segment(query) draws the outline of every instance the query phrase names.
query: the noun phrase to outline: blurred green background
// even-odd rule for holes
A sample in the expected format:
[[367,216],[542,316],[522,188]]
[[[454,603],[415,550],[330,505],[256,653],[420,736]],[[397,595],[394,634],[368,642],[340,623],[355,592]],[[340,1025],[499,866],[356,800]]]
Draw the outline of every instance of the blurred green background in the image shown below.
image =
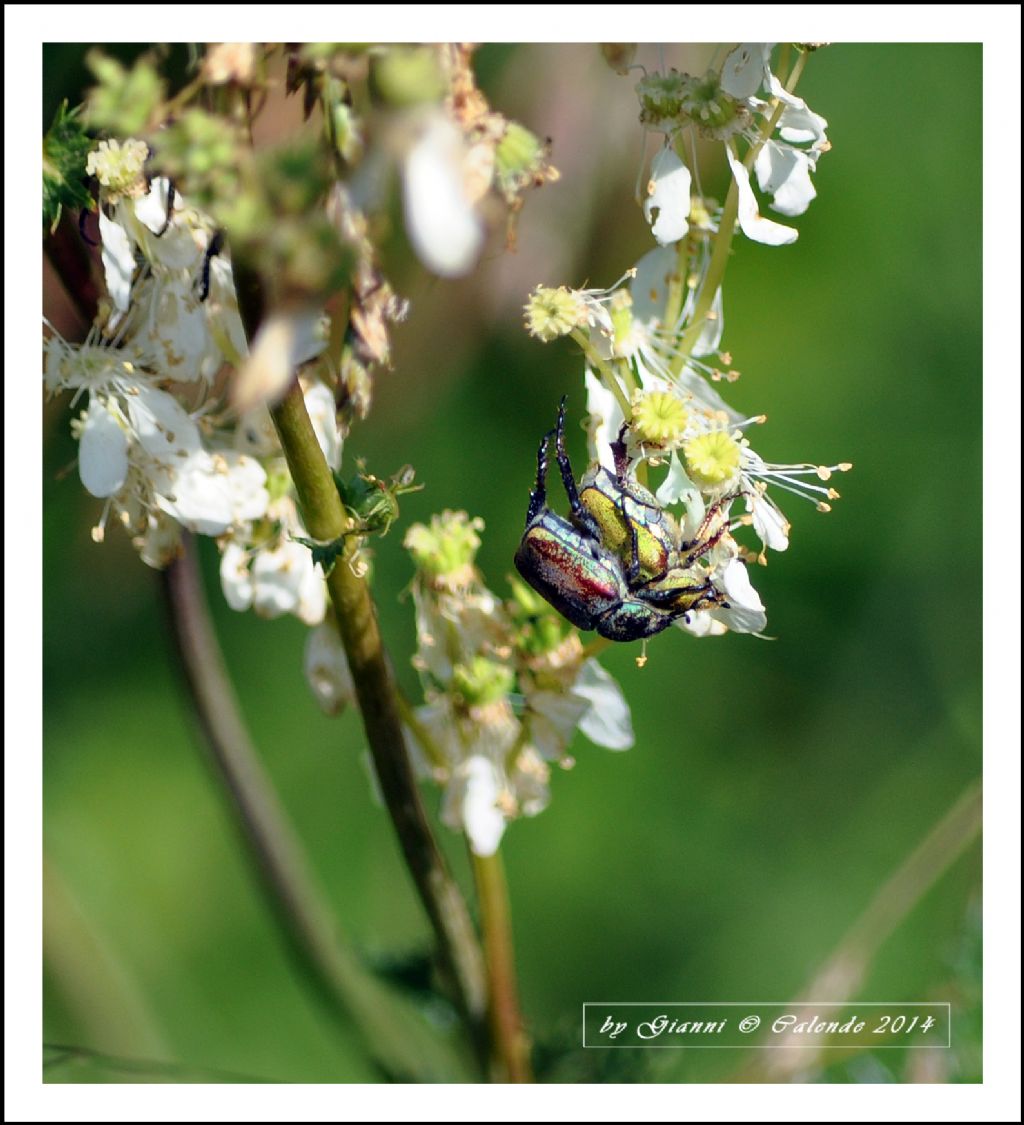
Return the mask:
[[[505,838],[522,996],[542,1075],[583,1081],[718,1080],[748,1062],[734,1051],[578,1051],[583,1000],[786,1000],[806,986],[882,884],[981,771],[981,46],[835,45],[813,56],[798,91],[827,119],[834,150],[823,156],[797,244],[776,250],[740,240],[726,280],[726,344],[744,375],[728,396],[742,410],[770,415],[755,444],[768,460],[854,461],[832,515],[783,502],[794,525],[790,550],[753,576],[768,608],[771,643],[741,635],[697,641],[673,629],[652,644],[648,666],[637,671],[631,645],[603,657],[631,700],[638,745],[620,755],[577,741],[575,770],[553,777],[553,804],[538,818],[513,824]],[[357,1036],[329,1022],[297,982],[189,722],[164,633],[156,579],[115,530],[101,548],[89,540],[100,507],[78,484],[65,401],[45,414],[45,1039],[181,1065],[184,1080],[219,1080],[218,1070],[281,1081],[375,1081]],[[608,285],[653,244],[633,196],[641,149],[631,83],[606,69],[593,46],[483,47],[478,66],[494,106],[551,138],[562,181],[527,198],[516,256],[495,247],[472,278],[456,283],[428,279],[395,231],[385,266],[413,310],[396,332],[396,369],[378,378],[374,411],[347,446],[381,476],[410,461],[427,489],[402,501],[402,523],[376,547],[376,588],[384,633],[405,688],[416,691],[404,527],[444,507],[465,509],[488,524],[479,561],[492,587],[502,591],[522,524],[536,443],[566,391],[572,417],[583,416],[581,366],[568,344],[539,345],[521,330],[521,303],[534,283]],[[318,712],[301,677],[302,625],[231,613],[219,592],[213,543],[201,544],[216,623],[250,727],[329,897],[361,950],[372,957],[423,952],[429,935],[388,823],[369,795],[358,716],[329,720]],[[954,1002],[952,1052],[886,1052],[835,1061],[802,1077],[830,1081],[980,1080],[980,847],[975,843],[917,903],[870,964],[860,999]],[[80,45],[48,50],[46,104],[81,96]],[[50,1080],[119,1081],[118,1069],[73,1060],[48,1069]],[[460,840],[439,828],[454,865],[468,887]],[[725,189],[719,155],[710,149],[706,183]],[[665,61],[687,70],[694,59],[671,47]],[[573,429],[571,453],[583,467],[583,434]]]

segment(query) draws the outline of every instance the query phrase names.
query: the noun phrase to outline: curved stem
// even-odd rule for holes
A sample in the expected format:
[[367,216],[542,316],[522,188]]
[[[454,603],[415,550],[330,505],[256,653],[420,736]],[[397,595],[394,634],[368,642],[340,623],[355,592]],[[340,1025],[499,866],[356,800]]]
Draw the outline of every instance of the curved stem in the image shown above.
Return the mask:
[[170,626],[186,685],[213,765],[224,783],[244,839],[254,859],[266,896],[278,919],[298,968],[318,999],[347,1026],[354,1020],[366,1033],[372,1053],[391,1074],[423,1080],[448,1080],[465,1072],[459,1059],[423,1020],[413,1006],[368,974],[351,952],[307,865],[306,857],[244,727],[208,614],[194,543],[186,535],[184,554],[160,574]]
[[514,964],[514,953],[507,885],[500,853],[485,857],[470,853],[479,900],[487,969],[488,1001],[488,1020],[491,1034],[492,1052],[491,1066],[494,1080],[513,1083],[532,1082],[529,1054],[529,1041],[524,1031],[520,1011]]
[[[878,951],[938,880],[979,838],[982,828],[982,786],[980,779],[971,783],[952,806],[884,882],[821,967],[793,1003],[828,1000],[844,1002],[857,995]],[[737,1075],[743,1082],[777,1082],[791,1080],[795,1074],[804,1072],[820,1060],[822,1048],[812,1040],[805,1045],[776,1053],[763,1051]],[[813,1008],[804,1008],[801,1019],[815,1015]]]
[[[729,189],[720,219],[711,259],[701,285],[700,293],[689,326],[680,339],[679,346],[670,366],[673,375],[679,375],[699,338],[725,273],[737,221],[739,196],[735,179],[731,179]],[[777,98],[771,115],[763,125],[757,140],[746,153],[743,163],[747,170],[752,168],[758,153],[773,132],[785,108],[785,104]],[[807,55],[801,52],[784,86],[792,94],[806,64]],[[735,151],[734,142],[728,141]]]
[[[482,954],[465,901],[446,864],[430,828],[416,785],[406,745],[394,678],[381,639],[374,606],[365,577],[358,575],[352,565],[359,538],[353,536],[328,577],[327,583],[356,690],[362,718],[381,791],[406,860],[438,940],[455,999],[475,1032],[486,1008]],[[315,436],[300,387],[294,381],[282,400],[271,411],[285,454],[307,529],[314,540],[336,540],[349,525],[333,477]],[[247,315],[247,328],[252,338],[254,321]]]

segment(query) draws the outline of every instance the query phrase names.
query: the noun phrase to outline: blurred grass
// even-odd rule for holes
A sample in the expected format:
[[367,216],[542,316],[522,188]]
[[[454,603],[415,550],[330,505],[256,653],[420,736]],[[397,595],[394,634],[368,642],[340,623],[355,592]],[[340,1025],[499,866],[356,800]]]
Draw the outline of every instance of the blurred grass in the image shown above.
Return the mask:
[[[753,577],[768,607],[771,642],[735,636],[698,642],[675,631],[657,640],[642,672],[627,647],[606,656],[632,703],[638,746],[625,755],[577,744],[575,771],[554,777],[552,807],[505,836],[524,1005],[537,1041],[575,1046],[581,1002],[596,999],[785,999],[801,990],[886,877],[981,771],[981,256],[981,47],[971,45],[833,46],[813,57],[799,91],[827,119],[834,150],[820,160],[815,200],[792,247],[773,249],[740,242],[726,284],[726,343],[744,377],[729,393],[738,408],[770,415],[754,444],[767,459],[855,462],[831,516],[788,503],[793,546]],[[374,1081],[356,1041],[326,1022],[297,986],[186,720],[165,646],[154,579],[115,530],[101,549],[87,534],[99,510],[72,475],[55,476],[74,456],[64,403],[46,416],[44,607],[45,847],[49,861],[126,990],[99,1013],[69,981],[98,969],[66,952],[46,964],[45,1037],[121,1055],[138,1050],[138,1008],[170,1061],[287,1081]],[[485,49],[483,63],[497,105],[552,136],[556,163],[578,171],[526,201],[519,256],[490,255],[473,280],[430,282],[394,238],[388,267],[414,308],[396,334],[397,368],[379,379],[374,414],[348,445],[381,476],[410,461],[427,490],[402,499],[402,523],[377,545],[376,578],[382,625],[404,685],[413,692],[411,606],[395,597],[412,575],[400,543],[405,526],[443,507],[464,508],[488,522],[480,565],[500,590],[521,530],[535,444],[566,390],[572,416],[583,416],[582,380],[572,351],[526,338],[517,308],[533,282],[608,284],[651,245],[632,195],[640,139],[607,125],[634,116],[629,83],[604,70],[588,47]],[[204,554],[221,639],[253,732],[331,899],[367,953],[422,949],[428,935],[387,823],[369,796],[358,719],[325,720],[301,679],[302,626],[233,614],[217,596],[215,550]],[[878,956],[862,995],[869,999],[952,999],[961,1016],[963,1065],[941,1076],[980,1080],[976,1007],[962,956],[981,879],[977,846],[926,895]],[[591,1080],[712,1080],[739,1064],[729,1052],[621,1053],[610,1073],[588,1058],[572,1074]],[[872,1063],[848,1064],[822,1076],[833,1081],[885,1080]],[[535,234],[565,275],[530,274]],[[455,867],[466,875],[458,839],[440,828]],[[50,1079],[81,1080],[81,1066],[51,1069]],[[570,451],[582,470],[583,434],[573,430]],[[63,96],[59,70],[50,68],[51,97]],[[571,112],[586,92],[586,116]]]

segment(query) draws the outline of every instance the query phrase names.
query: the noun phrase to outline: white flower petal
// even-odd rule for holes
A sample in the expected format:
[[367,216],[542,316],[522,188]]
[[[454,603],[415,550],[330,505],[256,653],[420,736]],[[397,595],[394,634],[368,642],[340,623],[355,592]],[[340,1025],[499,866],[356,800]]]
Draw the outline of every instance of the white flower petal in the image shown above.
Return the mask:
[[739,222],[744,234],[753,240],[769,245],[784,245],[794,242],[798,236],[798,232],[794,229],[765,218],[760,215],[753,190],[750,185],[747,171],[742,162],[727,150],[727,156],[739,194]]
[[312,566],[310,550],[300,544],[286,540],[271,550],[264,549],[257,552],[250,569],[254,590],[253,606],[257,614],[269,618],[295,612],[298,607],[307,568]]
[[587,410],[590,417],[588,432],[588,446],[591,460],[597,460],[608,469],[614,470],[614,459],[611,448],[611,442],[617,439],[624,417],[614,394],[587,368],[585,372],[585,386],[587,394]]
[[232,524],[232,512],[228,488],[216,469],[211,455],[202,449],[166,467],[156,479],[158,491],[156,499],[160,508],[195,533],[212,536],[223,534]]
[[675,249],[668,246],[658,246],[647,253],[634,265],[635,272],[630,284],[630,292],[633,302],[632,311],[634,320],[649,327],[656,325],[660,327],[665,311],[669,282],[678,269],[678,257]]
[[117,493],[125,483],[128,471],[127,436],[115,417],[101,402],[93,398],[83,421],[79,445],[79,474],[84,486],[94,497],[105,498]]
[[149,514],[147,518],[147,530],[140,540],[133,540],[139,551],[140,559],[147,565],[155,569],[162,569],[181,554],[181,540],[182,530],[181,525],[161,512]]
[[192,382],[202,378],[211,378],[222,364],[222,354],[210,330],[207,309],[194,295],[192,280],[187,276],[154,281],[145,333],[147,344],[162,375],[177,382]]
[[269,503],[269,495],[266,489],[266,472],[261,464],[251,457],[229,449],[216,455],[218,469],[226,478],[233,523],[242,523],[259,519],[265,514]]
[[676,452],[672,451],[669,461],[669,470],[664,480],[655,493],[656,498],[661,505],[670,506],[683,501],[689,503],[691,498],[699,499],[699,492],[688,477]]
[[310,630],[306,643],[304,655],[304,670],[309,687],[322,710],[329,715],[339,714],[346,706],[355,701],[355,689],[346,655],[335,627],[330,624],[322,624]]
[[506,819],[497,804],[501,791],[501,779],[495,766],[487,759],[479,755],[473,755],[460,765],[447,788],[441,814],[443,821],[451,827],[464,830],[474,853],[482,858],[496,853],[505,829]]
[[629,707],[619,686],[612,676],[594,659],[589,659],[583,665],[571,693],[589,702],[589,707],[579,722],[580,730],[595,744],[614,750],[624,750],[632,747],[635,741]]
[[281,453],[280,445],[271,416],[266,407],[261,405],[250,410],[240,417],[235,427],[233,443],[237,450],[255,457],[264,457]]
[[201,451],[201,440],[197,424],[176,399],[168,393],[148,386],[140,385],[126,398],[130,422],[138,443],[149,456],[162,461]]
[[727,626],[723,623],[714,619],[708,611],[702,610],[688,612],[675,622],[676,626],[696,637],[700,637],[722,635],[727,632]]
[[787,216],[796,216],[804,213],[817,194],[809,174],[815,164],[806,153],[769,140],[755,158],[755,170],[761,190],[773,195],[773,209]]
[[585,697],[547,690],[530,692],[527,698],[530,738],[542,758],[553,761],[561,759],[570,743],[581,720],[591,705]]
[[692,355],[698,357],[716,353],[719,349],[724,330],[723,294],[721,286],[716,291],[709,314],[706,318],[700,334],[692,350]]
[[308,566],[304,570],[299,592],[298,604],[295,612],[297,617],[304,623],[311,626],[319,625],[324,619],[327,606],[327,594],[325,582],[321,568],[312,562],[312,555],[307,551]]
[[790,525],[787,519],[774,503],[761,494],[747,497],[747,506],[752,515],[752,521],[755,532],[763,544],[770,549],[778,551],[786,550],[789,544],[788,534]]
[[219,570],[223,594],[230,608],[236,611],[246,611],[252,604],[254,591],[249,569],[249,556],[244,547],[239,543],[232,541],[227,544],[222,552]]
[[320,331],[322,316],[320,309],[307,309],[273,313],[263,322],[256,335],[247,357],[232,386],[232,399],[237,410],[242,414],[258,405],[276,401],[288,387],[298,366],[323,350],[324,343]]
[[135,268],[135,261],[132,243],[125,229],[119,224],[110,219],[100,209],[99,218],[99,228],[102,246],[101,255],[107,289],[116,309],[122,313],[129,308],[131,284]]
[[341,464],[343,440],[337,424],[337,412],[333,395],[324,384],[316,382],[305,391],[304,400],[318,441],[327,461],[331,468],[337,470]]
[[740,45],[727,56],[721,70],[720,85],[730,95],[739,99],[745,99],[753,96],[764,84],[769,75],[768,66],[771,50],[774,44],[747,43]]
[[663,148],[652,160],[651,175],[643,208],[645,217],[652,226],[652,232],[657,241],[663,246],[674,243],[686,235],[689,228],[688,219],[691,203],[691,172],[671,148]]
[[769,88],[774,96],[784,103],[785,107],[779,121],[780,135],[783,140],[794,143],[810,143],[816,148],[821,148],[827,141],[827,120],[810,110],[803,99],[786,91],[778,78],[772,75],[769,82]]
[[426,267],[442,277],[455,277],[467,273],[475,262],[483,243],[484,230],[468,196],[465,181],[465,148],[460,130],[443,116],[434,117],[406,155],[403,172],[406,229],[414,249]]
[[[226,360],[234,366],[241,366],[243,359],[248,353],[248,343],[239,312],[231,262],[223,252],[212,257],[209,264],[209,293],[204,303],[210,320],[210,330]],[[327,345],[321,332],[314,356]]]
[[518,752],[509,781],[514,791],[516,800],[523,815],[533,817],[547,807],[550,799],[548,766],[533,748],[526,746]]
[[153,180],[148,194],[134,202],[134,214],[153,234],[160,234],[167,226],[170,182],[166,177],[158,177]]
[[734,632],[759,633],[766,627],[767,619],[760,597],[750,582],[746,564],[735,558],[729,561],[718,576],[718,583],[730,604],[729,609],[715,609],[708,612]]

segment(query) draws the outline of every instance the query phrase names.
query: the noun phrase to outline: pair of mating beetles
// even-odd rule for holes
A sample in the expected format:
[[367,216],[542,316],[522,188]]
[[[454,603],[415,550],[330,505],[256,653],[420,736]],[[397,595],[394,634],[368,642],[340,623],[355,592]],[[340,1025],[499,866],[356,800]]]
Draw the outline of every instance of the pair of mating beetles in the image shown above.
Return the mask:
[[[624,425],[612,447],[615,473],[596,463],[577,484],[564,445],[565,400],[563,396],[555,429],[544,436],[538,449],[536,482],[530,497],[524,533],[515,557],[516,568],[528,584],[575,626],[614,641],[633,641],[653,636],[693,610],[729,607],[723,595],[694,568],[728,530],[728,520],[720,518],[727,499],[711,506],[693,541],[682,543],[674,521],[647,489],[629,477]],[[547,507],[548,450],[553,437],[558,466],[571,509],[568,520]]]

